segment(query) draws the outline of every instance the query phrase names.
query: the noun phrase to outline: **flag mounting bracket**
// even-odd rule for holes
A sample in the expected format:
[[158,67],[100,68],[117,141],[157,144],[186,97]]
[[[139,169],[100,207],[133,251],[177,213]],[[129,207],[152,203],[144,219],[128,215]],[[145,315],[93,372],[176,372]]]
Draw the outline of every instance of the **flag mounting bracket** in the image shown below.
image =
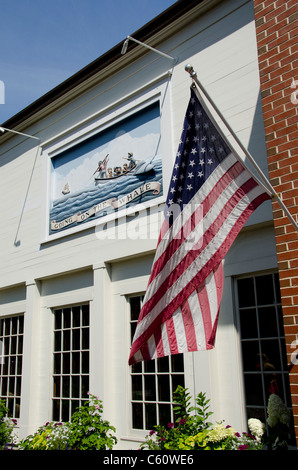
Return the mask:
[[160,55],[173,61],[176,63],[178,62],[178,58],[176,57],[169,56],[169,55],[162,52],[142,42],[130,36],[127,36],[124,42],[122,47],[121,54],[123,55],[126,53],[128,45],[129,40],[130,40],[150,50],[159,54]]
[[189,74],[192,79],[192,84],[193,86],[197,85],[199,89],[205,96],[218,115],[237,143],[255,169],[262,180],[267,189],[267,193],[271,194],[272,199],[276,200],[279,204],[296,230],[298,231],[298,225],[296,221],[291,214],[281,199],[280,195],[276,192],[272,185],[258,165],[254,159],[245,147],[224,117],[212,99],[199,80],[198,81],[197,75],[190,63],[185,66],[185,71],[189,73]]
[[26,134],[21,132],[6,128],[2,127],[0,127],[0,132],[4,133],[6,132],[10,132],[20,135],[30,138],[35,139],[40,141],[42,140],[38,137]]

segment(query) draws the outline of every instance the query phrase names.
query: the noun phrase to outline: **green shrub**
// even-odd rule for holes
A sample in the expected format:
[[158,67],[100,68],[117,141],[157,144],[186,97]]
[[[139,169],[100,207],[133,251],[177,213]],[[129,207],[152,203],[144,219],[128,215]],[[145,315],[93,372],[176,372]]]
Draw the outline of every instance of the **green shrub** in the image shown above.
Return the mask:
[[42,426],[32,435],[27,436],[27,438],[23,440],[19,443],[19,450],[68,450],[69,430],[69,423],[62,423],[48,422],[43,426]]
[[36,432],[20,442],[19,447],[22,450],[101,450],[112,449],[117,440],[113,433],[116,429],[110,425],[109,422],[102,419],[101,414],[103,410],[102,402],[95,396],[89,394],[89,400],[75,411],[71,418],[71,422],[61,423],[47,423],[41,427]]
[[103,410],[102,402],[95,396],[91,395],[91,399],[84,405],[77,409],[77,410],[72,416],[70,427],[69,441],[69,445],[72,449],[85,450],[101,450],[112,449],[117,442],[116,437],[111,433],[116,431],[114,427],[112,427],[108,421],[104,420],[100,416]]
[[3,400],[0,400],[0,450],[2,450],[6,448],[8,444],[12,444],[13,446],[14,439],[13,434],[13,430],[16,423],[16,421],[7,417],[8,411]]
[[[151,431],[146,438],[146,442],[140,446],[143,449],[148,449],[152,450],[165,449],[171,450],[180,449],[181,443],[190,436],[203,432],[211,426],[211,423],[207,421],[212,414],[213,413],[208,411],[210,400],[206,399],[206,394],[202,393],[198,394],[195,400],[196,406],[191,406],[191,396],[188,391],[179,385],[173,395],[173,400],[175,404],[174,408],[174,412],[176,420],[175,423],[168,423],[167,426],[155,426],[155,429]],[[194,415],[190,413],[195,412]]]
[[210,399],[209,401],[204,393],[199,393],[195,400],[196,406],[190,406],[191,397],[187,390],[179,386],[173,395],[173,401],[175,402],[174,411],[176,419],[174,423],[170,423],[166,426],[156,426],[146,437],[145,443],[141,445],[141,449],[146,450],[235,450],[261,449],[263,445],[261,438],[264,432],[264,425],[258,420],[249,420],[249,426],[251,426],[251,433],[244,433],[240,434],[234,430],[231,426],[226,426],[222,423],[213,424],[207,420],[213,413],[208,411]]

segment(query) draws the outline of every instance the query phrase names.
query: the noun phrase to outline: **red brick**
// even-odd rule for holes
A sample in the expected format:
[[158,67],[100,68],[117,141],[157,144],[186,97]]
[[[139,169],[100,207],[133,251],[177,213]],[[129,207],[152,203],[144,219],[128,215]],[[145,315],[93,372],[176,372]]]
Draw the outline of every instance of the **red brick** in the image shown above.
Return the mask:
[[[272,66],[272,70],[270,73],[270,78],[274,78],[279,75],[280,75],[281,71],[281,68],[275,64],[273,65]],[[290,63],[283,66],[283,73],[290,72],[288,71],[293,71],[294,65],[291,63]]]
[[263,17],[258,18],[256,22],[256,24],[257,32],[259,33],[263,31],[267,31],[269,35],[269,31],[270,29],[270,34],[278,29],[276,26],[275,18],[273,18],[267,21],[264,20],[266,19],[262,16]]
[[[280,90],[284,93],[288,90],[288,85],[281,81],[277,81],[277,83],[275,84],[269,84],[271,85],[271,89],[272,93],[273,94]],[[291,91],[292,93],[292,88]]]
[[298,295],[298,286],[294,286],[296,287],[281,288],[281,295],[284,296],[291,296]]
[[287,7],[290,8],[290,7],[295,5],[297,8],[297,0],[287,0]]
[[289,151],[280,152],[277,147],[273,147],[269,153],[270,147],[269,143],[267,144],[268,152],[267,151],[268,158],[268,162],[271,163],[276,162],[280,168],[286,165],[282,165],[282,161],[283,162],[288,158],[290,158]]
[[277,32],[272,33],[269,37],[266,33],[266,31],[260,31],[257,27],[257,33],[258,47],[260,47],[263,45],[269,44],[273,42],[278,36]]
[[[283,107],[281,107],[278,109],[272,110],[272,115],[275,116],[275,122],[278,122],[283,121],[292,117],[296,115],[296,110],[294,106],[292,106],[292,108],[285,111]],[[280,111],[282,112],[279,112]]]
[[[289,250],[298,250],[298,238],[297,240],[289,242],[288,244],[288,248]],[[298,255],[298,251],[297,251],[297,255]]]
[[292,181],[293,183],[293,181],[298,179],[298,172],[287,172],[287,174],[285,174],[285,175],[281,177],[281,182],[284,183],[287,181]]
[[268,127],[268,132],[272,131],[276,132],[276,136],[278,137],[284,135],[290,135],[288,136],[296,135],[297,129],[297,125],[292,124],[294,125],[287,126],[285,125],[282,127],[281,123],[280,125],[273,125]]
[[296,15],[297,13],[297,5],[290,7],[287,4],[287,9],[285,4],[284,3],[284,8],[282,12],[282,7],[275,9],[277,20],[279,22],[283,19],[287,19],[291,17],[292,15]]
[[292,25],[288,25],[287,19],[284,19],[279,22],[275,22],[275,20],[271,20],[271,22],[268,22],[269,27],[267,29],[266,27],[267,23],[266,23],[262,26],[263,30],[266,30],[267,35],[271,36],[269,35],[276,33],[276,37],[282,37],[286,33],[294,27]]
[[267,7],[268,8],[264,10],[265,19],[266,21],[272,18],[275,18],[283,15],[286,10],[286,6],[287,5],[283,4],[276,8],[274,8],[274,4],[271,4],[271,5]]
[[[263,104],[264,103],[265,104],[273,102],[274,104],[280,100],[283,100],[279,103],[282,104],[284,100],[284,104],[285,103],[285,99],[282,88],[280,91],[273,92],[271,88],[267,89],[265,93],[261,92]],[[287,97],[286,100],[291,99]]]
[[280,287],[287,287],[291,285],[291,283],[290,279],[283,279],[281,280],[280,281]]
[[284,49],[290,48],[291,49],[297,45],[297,41],[296,38],[290,38],[292,39],[288,39],[283,42],[279,44],[278,43],[278,47],[281,52],[285,50]]
[[[261,61],[266,61],[270,59],[273,59],[273,62],[275,62],[274,58],[283,57],[283,52],[281,55],[277,45],[274,46],[269,48],[266,48],[266,51],[259,55]],[[265,46],[262,47],[265,48]]]
[[274,5],[275,4],[267,5],[266,5],[262,3],[256,7],[255,5],[255,17],[262,17],[267,15],[271,12],[275,10]]
[[283,308],[284,316],[284,320],[285,324],[298,326],[293,323],[293,316],[297,311],[297,306],[284,306]]
[[[294,69],[294,64],[297,59],[297,53],[291,53],[287,54],[285,53],[284,52],[283,57],[280,58],[280,66],[283,67],[287,64],[290,63],[292,63]],[[269,62],[270,64],[270,59]]]

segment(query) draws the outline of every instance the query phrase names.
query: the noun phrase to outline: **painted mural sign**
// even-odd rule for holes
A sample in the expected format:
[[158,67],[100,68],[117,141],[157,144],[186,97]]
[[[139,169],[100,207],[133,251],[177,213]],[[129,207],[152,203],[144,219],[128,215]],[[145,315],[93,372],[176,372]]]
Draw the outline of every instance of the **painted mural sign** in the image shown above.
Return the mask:
[[49,233],[53,234],[71,227],[81,226],[92,220],[96,221],[106,215],[116,214],[123,209],[137,204],[144,203],[162,195],[162,161],[159,153],[160,133],[160,117],[159,104],[156,103],[109,127],[83,142],[63,152],[52,158],[50,217]]

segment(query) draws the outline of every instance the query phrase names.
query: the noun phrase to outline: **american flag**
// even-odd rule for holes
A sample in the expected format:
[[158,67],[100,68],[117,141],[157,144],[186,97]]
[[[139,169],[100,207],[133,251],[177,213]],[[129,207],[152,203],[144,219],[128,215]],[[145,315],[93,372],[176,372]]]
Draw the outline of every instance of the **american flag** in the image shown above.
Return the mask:
[[264,201],[271,197],[264,188],[232,151],[199,95],[197,89],[192,87],[190,99],[185,116],[183,129],[171,178],[164,214],[164,219],[158,241],[151,274],[133,340],[128,364],[185,352],[212,349],[214,345],[223,287],[223,272],[222,261],[237,235],[253,211]]

